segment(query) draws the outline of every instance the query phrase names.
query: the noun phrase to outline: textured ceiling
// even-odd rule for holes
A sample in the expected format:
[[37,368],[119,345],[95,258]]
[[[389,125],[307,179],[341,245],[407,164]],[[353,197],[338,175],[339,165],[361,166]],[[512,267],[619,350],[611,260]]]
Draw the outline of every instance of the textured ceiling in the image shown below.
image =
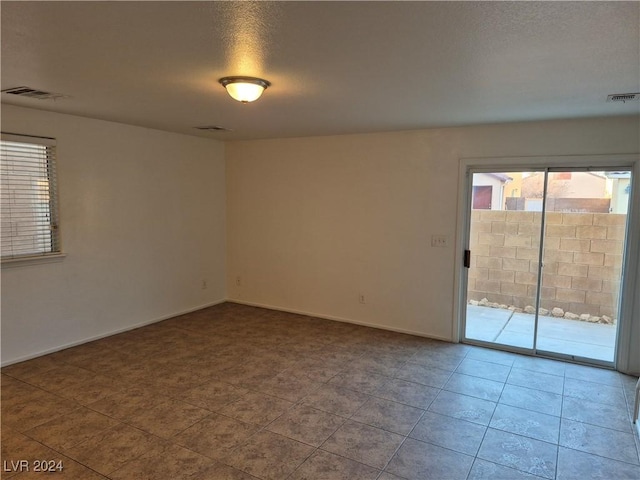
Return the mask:
[[[639,114],[639,103],[615,104],[605,102],[608,93],[640,92],[640,2],[14,2],[2,1],[1,88],[25,85],[70,96],[54,101],[20,98],[2,94],[2,102],[220,139],[267,138],[383,131],[503,122]],[[273,83],[260,100],[246,106],[233,101],[216,81],[225,75],[248,75],[266,78]],[[229,127],[233,132],[206,133],[192,129],[205,124]]]

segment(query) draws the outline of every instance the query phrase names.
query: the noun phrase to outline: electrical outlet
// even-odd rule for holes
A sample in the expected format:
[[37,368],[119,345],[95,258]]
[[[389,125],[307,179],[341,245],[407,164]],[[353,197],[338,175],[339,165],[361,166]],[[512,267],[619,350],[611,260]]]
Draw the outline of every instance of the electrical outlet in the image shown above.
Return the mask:
[[359,293],[358,299],[360,304],[365,304],[366,302],[365,295],[361,293],[360,295]]
[[241,277],[239,276],[237,276],[235,282],[237,287],[241,287],[242,283],[241,281]]
[[448,247],[449,245],[449,239],[447,235],[432,235],[431,238],[431,246],[434,247]]
[[201,287],[203,290],[207,289],[208,285],[207,286],[207,281],[208,280],[204,279],[202,281]]

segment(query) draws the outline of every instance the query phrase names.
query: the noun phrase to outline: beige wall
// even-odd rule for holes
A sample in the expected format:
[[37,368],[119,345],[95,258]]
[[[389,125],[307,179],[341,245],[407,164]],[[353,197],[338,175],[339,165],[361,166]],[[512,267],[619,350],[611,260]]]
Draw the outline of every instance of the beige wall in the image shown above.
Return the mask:
[[[220,301],[225,299],[225,180],[224,145],[220,142],[108,122],[2,105],[2,131],[57,137],[62,248],[68,256],[60,262],[2,269],[2,360],[4,364]],[[207,290],[201,288],[203,279],[207,280]]]
[[[368,324],[440,338],[454,339],[454,246],[458,197],[459,158],[626,153],[638,152],[639,138],[637,118],[614,118],[591,120],[502,125],[330,137],[234,142],[227,143],[228,283],[230,299]],[[450,246],[441,249],[429,246],[433,234],[449,236]],[[364,293],[366,304],[360,304],[357,297]]]
[[626,189],[630,186],[630,178],[623,178],[621,179],[613,179],[612,184],[612,188],[611,209],[612,213],[625,213],[628,211],[629,197],[629,193]]

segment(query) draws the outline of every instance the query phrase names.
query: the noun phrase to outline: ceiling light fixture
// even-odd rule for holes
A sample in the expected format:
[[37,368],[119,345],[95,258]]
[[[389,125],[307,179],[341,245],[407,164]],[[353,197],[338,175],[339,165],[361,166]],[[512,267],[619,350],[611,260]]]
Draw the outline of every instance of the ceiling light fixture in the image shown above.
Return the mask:
[[243,103],[247,103],[252,102],[260,98],[264,90],[271,85],[269,81],[262,79],[253,77],[233,76],[221,78],[219,81],[233,99]]

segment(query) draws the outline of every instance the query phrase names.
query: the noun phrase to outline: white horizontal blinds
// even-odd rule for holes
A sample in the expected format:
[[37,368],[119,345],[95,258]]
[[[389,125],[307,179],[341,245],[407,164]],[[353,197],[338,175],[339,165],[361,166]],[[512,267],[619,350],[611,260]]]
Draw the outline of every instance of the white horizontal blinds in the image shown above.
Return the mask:
[[55,142],[51,140],[25,136],[3,134],[0,143],[0,155],[1,253],[2,259],[44,255],[59,252],[59,240],[57,212],[57,188],[55,172]]

